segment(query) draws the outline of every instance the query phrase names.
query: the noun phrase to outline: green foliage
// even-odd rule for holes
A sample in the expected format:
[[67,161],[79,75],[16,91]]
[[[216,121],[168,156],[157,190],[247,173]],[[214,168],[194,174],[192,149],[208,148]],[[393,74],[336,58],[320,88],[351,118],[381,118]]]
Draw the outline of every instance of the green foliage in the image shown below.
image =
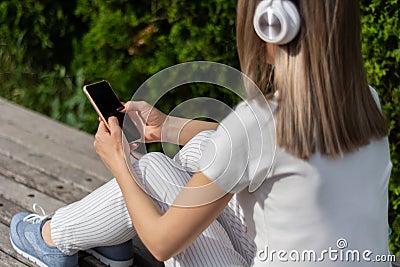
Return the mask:
[[53,1],[43,2],[32,0],[11,0],[0,2],[0,82],[2,86],[0,95],[42,113],[76,126],[80,126],[79,112],[82,110],[81,103],[76,101],[72,96],[75,90],[75,85],[82,84],[81,75],[75,73],[75,81],[68,77],[68,66],[73,55],[71,39],[79,37],[80,33],[76,32],[76,28],[81,24],[73,17],[74,4],[67,1]]
[[[235,30],[236,0],[194,1],[162,0],[106,0],[73,0],[69,1],[53,0],[0,0],[0,70],[1,96],[38,111],[80,129],[93,133],[97,125],[97,116],[81,91],[83,84],[103,79],[109,80],[122,100],[128,100],[142,83],[153,74],[177,63],[196,60],[206,60],[224,63],[239,68],[236,51]],[[393,229],[390,248],[400,256],[400,177],[399,160],[400,128],[399,124],[400,104],[400,79],[399,75],[400,63],[399,39],[400,33],[398,0],[362,0],[363,54],[370,84],[376,88],[381,98],[382,107],[387,117],[390,128],[391,153],[393,169],[390,185],[389,222]],[[221,99],[229,105],[237,101],[235,96],[216,87],[196,84],[177,88],[168,94],[157,104],[160,109],[167,112],[186,99],[198,96],[207,96]]]
[[[81,42],[75,46],[76,51],[73,66],[74,71],[82,70],[88,82],[104,79],[109,81],[122,99],[130,99],[136,90],[148,77],[165,68],[181,62],[197,60],[205,60],[221,62],[238,67],[238,62],[235,50],[235,39],[234,35],[235,23],[235,0],[224,1],[220,0],[209,2],[189,2],[165,0],[157,1],[100,1],[78,0],[76,15],[80,16],[89,25],[89,29],[84,35]],[[213,87],[193,85],[183,87],[168,95],[159,105],[162,110],[169,111],[184,99],[198,95],[217,96],[222,94]],[[228,100],[232,103],[234,96],[230,96]],[[88,124],[94,122],[90,120]]]
[[396,251],[400,257],[400,168],[399,162],[400,156],[400,126],[399,122],[400,108],[400,76],[398,71],[400,68],[400,19],[400,15],[397,0],[388,0],[384,1],[378,0],[363,0],[362,34],[363,38],[363,54],[370,84],[375,87],[380,96],[383,110],[389,123],[390,133],[389,137],[391,144],[391,156],[393,167],[389,189],[390,193],[389,222],[393,229],[393,233],[391,237],[391,250]]

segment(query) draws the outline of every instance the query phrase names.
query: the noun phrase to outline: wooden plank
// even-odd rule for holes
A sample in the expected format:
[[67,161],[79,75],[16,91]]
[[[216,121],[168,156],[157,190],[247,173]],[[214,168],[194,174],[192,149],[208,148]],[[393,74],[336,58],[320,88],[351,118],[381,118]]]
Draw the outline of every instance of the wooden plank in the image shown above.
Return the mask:
[[[4,251],[7,255],[13,258],[16,257],[26,263],[30,266],[35,266],[25,259],[17,254],[11,246],[10,242],[8,240],[9,234],[9,230],[7,226],[9,225],[11,220],[12,216],[19,212],[24,211],[32,212],[32,206],[26,209],[0,196],[0,235],[7,238],[3,238],[0,242],[0,251]],[[92,256],[84,252],[79,252],[79,266],[95,267],[104,266],[104,265]],[[13,264],[9,266],[14,266]],[[25,264],[21,266],[26,266]],[[9,260],[12,262],[12,259]]]
[[[93,149],[93,136],[87,134],[66,126],[4,100],[0,98],[0,237],[0,266],[35,266],[14,251],[9,241],[9,231],[8,226],[13,215],[21,211],[32,212],[32,203],[39,203],[47,212],[51,212],[67,203],[80,199],[98,187],[111,178],[110,172],[106,169]],[[79,260],[80,266],[105,266],[89,255],[80,251]]]
[[19,183],[35,189],[52,197],[66,203],[70,203],[80,199],[91,192],[75,186],[69,180],[60,180],[56,178],[29,166],[22,162],[4,155],[0,154],[0,174],[8,178],[10,178]]
[[[30,149],[35,149],[45,155],[50,156],[77,168],[83,169],[93,175],[104,179],[110,177],[111,174],[104,165],[99,157],[92,158],[87,156],[91,152],[87,151],[87,152],[71,150],[72,143],[65,143],[62,145],[54,142],[48,138],[39,135],[32,129],[27,130],[19,128],[21,125],[15,125],[13,120],[4,122],[0,120],[0,136],[7,138],[21,144]],[[79,130],[74,133],[76,134],[70,133],[70,137],[74,136],[75,140],[79,138]],[[93,137],[86,141],[91,145],[90,151],[94,150],[93,145]]]
[[97,155],[93,149],[92,144],[93,136],[58,122],[34,111],[25,108],[1,98],[0,99],[0,121],[4,124],[4,122],[19,126],[18,128],[27,132],[34,132],[38,137],[40,136],[50,141],[63,146],[67,145],[72,150],[86,155],[94,159],[97,159]]
[[89,174],[84,170],[76,168],[42,153],[43,152],[34,149],[28,148],[23,144],[18,143],[5,137],[0,136],[0,154],[19,161],[50,176],[57,177],[57,179],[67,181],[84,190],[92,191],[105,183],[105,179]]
[[24,267],[29,266],[16,259],[1,251],[0,252],[0,258],[1,266],[4,267]]
[[50,197],[34,189],[28,187],[24,185],[18,183],[11,179],[9,179],[0,174],[0,194],[3,198],[19,205],[27,210],[31,210],[34,203],[40,204],[39,205],[48,212],[52,212],[66,204],[56,199]]
[[89,254],[83,251],[80,251],[78,255],[79,256],[79,260],[78,262],[80,267],[101,267],[106,266],[95,258]]
[[3,224],[0,223],[0,236],[2,236],[2,238],[0,238],[0,250],[10,256],[14,258],[19,260],[19,261],[24,263],[29,266],[34,266],[33,264],[28,261],[28,260],[21,256],[13,249],[11,244],[9,240],[9,228]]
[[[0,238],[0,257],[4,254],[8,261],[13,264],[9,265],[4,265],[2,258],[0,258],[1,266],[29,266],[36,267],[36,265],[31,262],[20,255],[14,250],[9,240],[9,228],[1,223],[0,226],[0,235],[8,238]],[[100,267],[105,266],[100,262],[92,256],[84,252],[79,252],[79,266],[84,267]]]
[[0,197],[0,223],[4,224],[5,225],[10,225],[11,219],[15,214],[24,211],[32,212],[32,206],[28,209],[26,209],[8,200],[1,196]]
[[4,267],[25,267],[29,265],[24,264],[16,259],[1,251],[0,252],[0,258],[1,266]]
[[[32,207],[24,208],[0,196],[0,236],[5,237],[0,240],[0,251],[5,251],[6,255],[11,255],[26,263],[30,266],[36,266],[28,262],[25,258],[20,256],[15,252],[11,246],[10,242],[8,241],[9,231],[7,225],[9,225],[11,220],[12,216],[19,212],[28,210],[28,212],[32,212]],[[100,262],[92,256],[84,252],[79,252],[79,266],[90,267],[95,267],[106,266]]]

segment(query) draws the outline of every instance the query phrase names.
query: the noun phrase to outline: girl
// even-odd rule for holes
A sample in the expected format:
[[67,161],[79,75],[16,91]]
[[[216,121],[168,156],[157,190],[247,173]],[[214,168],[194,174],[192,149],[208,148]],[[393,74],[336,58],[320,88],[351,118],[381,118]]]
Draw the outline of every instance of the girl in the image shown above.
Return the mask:
[[[161,141],[162,131],[167,131],[167,140],[185,146],[172,160],[161,153],[149,153],[134,164],[134,174],[139,182],[133,180],[124,159],[120,129],[116,117],[109,118],[110,132],[100,121],[94,144],[98,153],[115,178],[82,200],[56,211],[52,219],[17,213],[10,227],[12,244],[22,255],[29,256],[44,266],[77,266],[77,250],[90,249],[103,260],[115,263],[129,263],[129,259],[111,257],[109,252],[122,251],[125,242],[138,235],[154,257],[169,266],[312,266],[316,264],[324,266],[390,266],[389,263],[376,261],[376,256],[388,254],[387,221],[388,181],[391,169],[386,126],[375,91],[368,86],[360,49],[360,13],[358,0],[263,0],[239,0],[237,12],[237,44],[242,71],[256,83],[269,103],[274,107],[273,116],[269,116],[269,110],[258,101],[250,99],[240,104],[220,125],[167,116],[144,102],[134,102],[128,107],[138,114],[135,120],[144,122],[144,132],[147,143]],[[190,205],[178,205],[192,200],[190,193],[192,188],[206,188],[202,199],[193,201]],[[185,187],[181,192],[163,182],[163,178]],[[272,135],[276,141],[276,151],[260,144],[269,142]],[[249,190],[254,180],[261,181],[257,186]],[[268,77],[273,77],[273,87],[268,86]],[[165,199],[170,206],[156,199]],[[142,188],[156,198],[151,198]]]

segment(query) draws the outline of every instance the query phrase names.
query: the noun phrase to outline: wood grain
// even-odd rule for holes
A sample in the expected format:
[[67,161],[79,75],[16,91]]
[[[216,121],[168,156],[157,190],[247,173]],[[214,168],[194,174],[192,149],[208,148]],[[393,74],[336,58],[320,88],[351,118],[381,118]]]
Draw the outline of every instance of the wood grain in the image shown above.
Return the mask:
[[[23,211],[33,212],[32,207],[33,203],[39,203],[49,214],[68,203],[79,200],[110,179],[112,175],[105,167],[93,149],[93,136],[87,134],[59,123],[44,116],[26,109],[0,98],[0,266],[36,266],[16,253],[9,240],[9,226],[12,216],[17,213]],[[79,266],[99,267],[104,265],[91,256],[84,252],[79,252]]]

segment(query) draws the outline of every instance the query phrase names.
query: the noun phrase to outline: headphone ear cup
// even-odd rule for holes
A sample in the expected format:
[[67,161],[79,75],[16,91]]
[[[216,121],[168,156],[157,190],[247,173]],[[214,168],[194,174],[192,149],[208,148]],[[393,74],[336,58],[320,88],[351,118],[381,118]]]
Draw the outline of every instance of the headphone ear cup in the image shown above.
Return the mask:
[[288,30],[286,34],[285,33],[285,37],[281,42],[281,44],[286,44],[292,41],[298,34],[300,30],[301,22],[301,20],[299,12],[297,6],[291,1],[285,1],[285,0],[281,2],[283,6],[283,10],[286,14],[287,19],[288,23]]
[[264,0],[259,3],[256,9],[253,21],[254,30],[260,38],[266,42],[281,45],[287,44],[295,38],[299,31],[301,22],[299,13],[294,3],[287,0]]

